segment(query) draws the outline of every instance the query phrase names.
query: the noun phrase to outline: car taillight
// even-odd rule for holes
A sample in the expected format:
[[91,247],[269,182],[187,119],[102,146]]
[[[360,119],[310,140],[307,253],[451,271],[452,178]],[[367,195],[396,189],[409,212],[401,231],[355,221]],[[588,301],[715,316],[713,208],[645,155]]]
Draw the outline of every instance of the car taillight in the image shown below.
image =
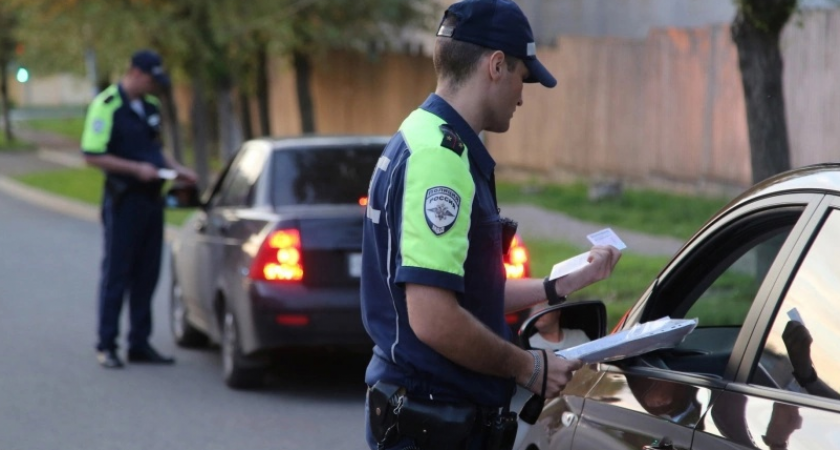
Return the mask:
[[367,206],[368,202],[368,197],[366,196],[362,196],[364,197],[360,197],[358,202],[360,206]]
[[250,268],[249,277],[254,280],[271,281],[301,281],[304,273],[301,251],[301,244],[299,231],[295,229],[282,229],[273,231],[263,242]]
[[527,249],[518,235],[514,235],[509,251],[504,257],[504,261],[506,276],[509,279],[517,279],[526,278],[530,275],[529,264],[529,257]]

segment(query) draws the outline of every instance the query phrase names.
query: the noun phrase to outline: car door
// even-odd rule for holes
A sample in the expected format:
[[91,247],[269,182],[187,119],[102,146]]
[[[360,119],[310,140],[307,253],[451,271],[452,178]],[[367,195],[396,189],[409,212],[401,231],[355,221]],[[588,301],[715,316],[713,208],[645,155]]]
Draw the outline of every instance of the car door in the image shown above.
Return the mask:
[[250,208],[254,200],[255,185],[267,156],[268,149],[256,142],[250,142],[243,145],[224,172],[207,202],[207,206],[194,223],[195,231],[197,235],[195,256],[192,261],[196,276],[196,291],[199,299],[198,306],[201,310],[201,316],[206,318],[205,326],[212,330],[212,335],[219,336],[218,321],[211,319],[216,318],[215,304],[218,294],[224,291],[223,285],[225,274],[231,270],[231,251],[239,251],[243,240],[240,224],[240,214],[242,210]]
[[[826,197],[781,270],[779,278],[769,293],[769,299],[758,318],[756,329],[745,348],[745,357],[737,371],[736,379],[714,403],[705,422],[707,426],[695,436],[694,449],[736,448],[741,449],[761,448],[798,450],[811,449],[840,449],[840,360],[837,349],[840,341],[840,328],[837,323],[840,312],[840,266],[837,255],[840,244],[840,198]],[[800,382],[793,374],[810,374],[811,365],[818,377]]]
[[667,316],[674,318],[698,318],[698,325],[677,348],[658,351],[610,364],[599,364],[595,370],[604,374],[587,394],[576,427],[571,447],[556,446],[550,448],[599,449],[691,449],[695,430],[707,427],[706,415],[729,383],[734,380],[745,348],[778,274],[821,197],[805,194],[759,200],[732,210],[711,222],[683,249],[658,277],[645,296],[629,313],[623,326],[627,327]]

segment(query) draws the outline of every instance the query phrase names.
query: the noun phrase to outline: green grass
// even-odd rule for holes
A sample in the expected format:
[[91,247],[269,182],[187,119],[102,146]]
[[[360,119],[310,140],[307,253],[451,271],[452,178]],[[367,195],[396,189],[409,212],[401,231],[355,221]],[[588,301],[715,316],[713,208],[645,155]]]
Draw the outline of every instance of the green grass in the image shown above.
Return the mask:
[[[570,296],[571,300],[602,300],[607,305],[608,315],[608,329],[612,328],[624,313],[643,293],[670,259],[666,257],[649,257],[628,252],[623,254],[611,277],[581,290]],[[526,240],[525,244],[529,250],[531,261],[531,272],[533,276],[538,277],[548,274],[554,264],[582,252],[586,249],[561,242],[538,240]]]
[[[75,168],[33,173],[16,176],[16,180],[31,187],[93,205],[99,205],[101,201],[104,176],[100,170],[93,168]],[[168,225],[180,226],[194,211],[190,209],[166,209],[165,220]]]
[[24,126],[29,129],[37,131],[44,131],[60,135],[80,141],[84,125],[85,117],[69,117],[71,118],[49,119],[35,119],[27,120]]
[[710,198],[678,195],[648,190],[625,189],[620,197],[593,202],[588,199],[588,188],[584,184],[562,185],[549,185],[526,189],[524,185],[509,183],[498,183],[497,190],[499,203],[525,203],[564,213],[579,219],[651,234],[670,236],[686,240],[713,214],[729,201],[725,198]]
[[0,152],[27,151],[35,150],[36,146],[34,144],[16,139],[10,142],[4,130],[0,129]]

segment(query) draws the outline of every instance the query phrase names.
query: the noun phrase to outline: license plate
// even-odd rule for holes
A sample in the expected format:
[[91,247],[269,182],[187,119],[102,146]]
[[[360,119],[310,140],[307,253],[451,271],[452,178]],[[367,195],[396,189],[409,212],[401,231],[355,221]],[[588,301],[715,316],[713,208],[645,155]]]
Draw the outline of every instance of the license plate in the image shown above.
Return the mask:
[[348,255],[348,266],[349,276],[357,278],[361,276],[362,258],[360,253],[353,253]]

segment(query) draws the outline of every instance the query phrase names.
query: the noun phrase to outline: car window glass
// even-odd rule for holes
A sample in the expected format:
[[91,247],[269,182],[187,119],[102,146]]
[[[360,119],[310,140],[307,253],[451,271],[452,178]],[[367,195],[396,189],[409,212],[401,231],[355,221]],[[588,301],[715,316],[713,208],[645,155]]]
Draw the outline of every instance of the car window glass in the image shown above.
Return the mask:
[[371,176],[383,149],[383,145],[366,145],[277,151],[273,159],[272,168],[274,177],[272,193],[274,206],[325,204],[358,204],[361,198],[366,196]]
[[840,398],[840,361],[837,357],[837,344],[840,340],[840,328],[837,324],[840,313],[840,268],[837,263],[837,250],[840,246],[840,212],[833,210],[824,222],[796,272],[779,308],[776,313],[773,324],[764,344],[760,359],[751,376],[751,383],[831,398]]
[[771,266],[802,211],[802,207],[786,207],[772,210],[758,211],[735,220],[713,234],[704,238],[702,242],[664,281],[647,316],[649,321],[665,316],[676,318],[698,318],[698,326],[675,348],[660,352],[657,366],[678,371],[700,373],[722,377],[742,325]]
[[218,206],[248,206],[252,203],[255,184],[262,169],[264,159],[264,153],[260,148],[250,147],[245,147],[237,157],[233,165],[228,173],[219,199]]
[[709,286],[685,314],[687,318],[699,318],[698,323],[704,326],[738,326],[742,325],[758,290],[763,281],[770,266],[784,241],[787,236],[786,229],[773,236],[749,249],[733,263],[726,268]]

